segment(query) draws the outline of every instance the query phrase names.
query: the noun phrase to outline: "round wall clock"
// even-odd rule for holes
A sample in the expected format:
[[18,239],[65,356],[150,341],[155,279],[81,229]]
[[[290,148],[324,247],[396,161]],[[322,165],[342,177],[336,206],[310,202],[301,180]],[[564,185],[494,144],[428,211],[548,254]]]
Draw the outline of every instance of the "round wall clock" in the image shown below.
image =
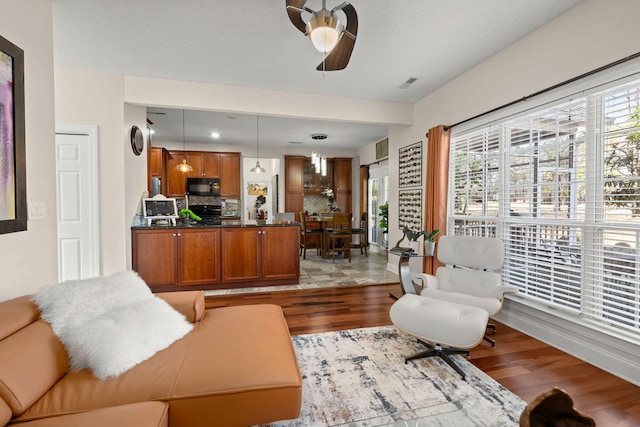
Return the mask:
[[130,140],[132,149],[135,155],[139,155],[142,153],[144,146],[144,141],[143,134],[140,128],[134,125],[131,129],[130,134]]

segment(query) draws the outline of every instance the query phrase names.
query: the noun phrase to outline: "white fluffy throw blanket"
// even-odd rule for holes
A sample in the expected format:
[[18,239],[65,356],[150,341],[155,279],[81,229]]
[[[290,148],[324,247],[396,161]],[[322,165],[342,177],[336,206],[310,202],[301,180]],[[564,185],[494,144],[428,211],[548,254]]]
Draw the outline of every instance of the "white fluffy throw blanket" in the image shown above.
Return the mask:
[[41,317],[51,324],[54,332],[63,343],[68,351],[72,369],[91,369],[96,377],[103,379],[119,375],[152,356],[192,330],[193,325],[163,300],[154,296],[144,281],[132,270],[105,277],[65,282],[41,289],[33,298],[41,311]]

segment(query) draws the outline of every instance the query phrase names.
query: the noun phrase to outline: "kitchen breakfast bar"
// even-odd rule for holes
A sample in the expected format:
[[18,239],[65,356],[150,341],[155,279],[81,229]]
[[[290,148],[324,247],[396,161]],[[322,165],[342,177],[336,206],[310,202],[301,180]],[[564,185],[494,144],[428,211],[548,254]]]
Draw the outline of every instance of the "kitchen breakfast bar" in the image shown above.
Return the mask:
[[132,224],[131,230],[132,248],[132,267],[146,282],[153,292],[176,291],[189,289],[208,290],[298,284],[300,275],[300,227],[298,223],[279,223],[268,221],[259,224],[255,221],[222,221],[221,225],[195,223],[170,225],[149,225],[141,219]]

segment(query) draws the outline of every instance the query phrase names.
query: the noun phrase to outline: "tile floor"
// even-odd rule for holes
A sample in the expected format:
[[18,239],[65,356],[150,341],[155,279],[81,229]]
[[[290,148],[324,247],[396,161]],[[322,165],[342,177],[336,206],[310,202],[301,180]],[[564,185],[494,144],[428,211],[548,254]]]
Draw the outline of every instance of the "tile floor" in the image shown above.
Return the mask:
[[387,269],[387,260],[386,253],[378,250],[376,246],[372,245],[367,258],[357,249],[352,250],[352,260],[349,264],[348,259],[336,258],[335,263],[330,259],[324,259],[316,253],[315,249],[307,250],[306,259],[300,258],[300,279],[297,285],[275,286],[221,290],[205,291],[205,295],[218,295],[242,293],[267,292],[282,290],[303,289],[371,284],[392,283],[398,283],[398,274]]

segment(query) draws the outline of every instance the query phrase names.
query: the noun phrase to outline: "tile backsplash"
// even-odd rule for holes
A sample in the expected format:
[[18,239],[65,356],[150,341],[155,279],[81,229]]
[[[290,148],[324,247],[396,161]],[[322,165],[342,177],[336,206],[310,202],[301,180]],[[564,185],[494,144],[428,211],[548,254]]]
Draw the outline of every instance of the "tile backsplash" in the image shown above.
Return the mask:
[[311,214],[316,214],[329,212],[329,206],[328,197],[321,195],[304,195],[304,210]]

